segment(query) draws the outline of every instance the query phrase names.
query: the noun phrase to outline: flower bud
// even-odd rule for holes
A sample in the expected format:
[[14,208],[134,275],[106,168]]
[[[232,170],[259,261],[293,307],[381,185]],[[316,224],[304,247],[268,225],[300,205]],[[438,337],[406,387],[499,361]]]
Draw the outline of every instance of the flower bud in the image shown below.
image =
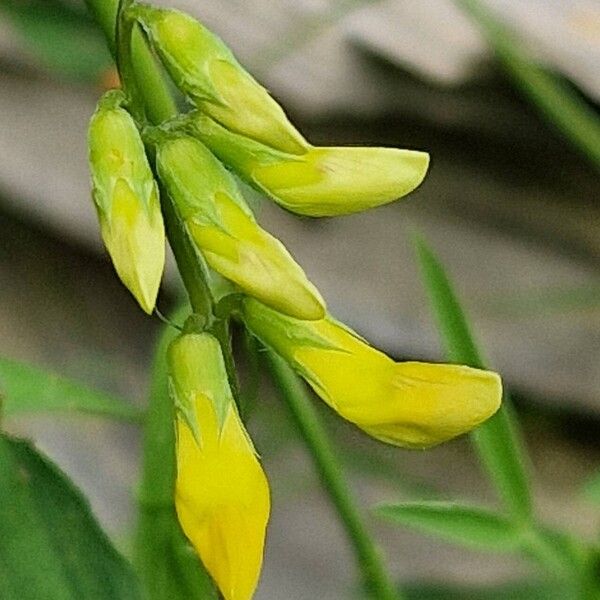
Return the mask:
[[147,32],[151,41],[176,85],[204,112],[228,129],[288,153],[301,153],[306,145],[305,140],[289,121],[281,107],[255,79],[244,70],[227,46],[214,34],[192,17],[176,10],[159,9],[146,5],[138,5],[132,10]]
[[165,257],[165,236],[157,186],[147,159],[142,141],[134,121],[127,111],[120,107],[122,96],[120,92],[109,92],[101,100],[91,120],[88,133],[89,155],[94,200],[100,224],[102,237],[120,279],[131,292],[145,312],[151,313],[154,307],[164,267]]
[[476,427],[496,412],[500,405],[502,392],[500,377],[495,373],[459,365],[412,362],[395,362],[384,354],[370,346],[353,332],[330,317],[316,321],[302,321],[282,315],[252,299],[245,299],[243,305],[243,317],[250,330],[269,347],[288,361],[326,403],[343,417],[379,440],[395,445],[411,448],[425,448],[441,443]]
[[205,334],[183,334],[172,343],[168,352],[168,362],[171,393],[177,408],[176,429],[177,472],[175,498],[177,514],[183,530],[226,600],[248,600],[252,597],[260,575],[270,503],[268,482],[234,404],[219,343],[213,336]]
[[191,120],[195,135],[215,153],[218,158],[233,169],[247,182],[270,197],[286,209],[299,214],[316,217],[341,215],[358,212],[389,203],[409,193],[421,184],[428,169],[429,155],[424,152],[391,148],[369,147],[307,147],[304,153],[291,155],[227,130],[207,116],[195,111]]
[[258,225],[240,193],[233,178],[207,148],[190,136],[169,137],[157,145],[157,164],[159,175],[173,200],[190,236],[212,269],[238,285],[243,291],[282,312],[302,319],[319,319],[325,315],[324,303],[318,292],[282,244]]

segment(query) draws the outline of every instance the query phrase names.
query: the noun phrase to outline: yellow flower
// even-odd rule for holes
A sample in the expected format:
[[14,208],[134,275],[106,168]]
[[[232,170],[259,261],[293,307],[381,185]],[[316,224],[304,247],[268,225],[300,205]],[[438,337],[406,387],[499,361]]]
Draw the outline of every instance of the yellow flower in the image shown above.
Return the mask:
[[187,136],[170,137],[158,145],[157,164],[159,174],[186,225],[190,235],[210,267],[239,286],[242,290],[284,313],[305,319],[319,319],[325,315],[324,303],[319,293],[282,244],[258,225],[241,195],[233,178],[212,154],[199,141]]
[[392,148],[370,147],[317,147],[307,146],[301,154],[286,153],[228,130],[209,117],[197,111],[191,114],[191,121],[195,135],[214,152],[217,157],[233,169],[247,182],[270,197],[286,209],[299,214],[316,217],[341,215],[358,212],[389,203],[411,192],[424,180],[429,164],[429,155],[424,152]]
[[384,354],[370,346],[353,332],[330,317],[316,321],[302,321],[282,315],[252,299],[246,299],[243,304],[243,317],[250,330],[267,345],[289,362],[331,408],[375,438],[391,444],[412,448],[424,448],[435,445],[473,429],[495,413],[500,406],[502,393],[500,377],[495,373],[459,365],[412,362],[395,362]]
[[154,307],[164,267],[165,257],[165,236],[157,186],[146,157],[144,147],[133,119],[119,104],[122,99],[120,92],[109,92],[100,102],[89,126],[89,159],[93,189],[93,197],[101,228],[102,237],[120,279],[131,292],[145,312],[151,313]]
[[282,109],[263,87],[240,65],[232,53],[218,37],[189,15],[173,10],[153,8],[147,5],[137,5],[132,12],[138,19],[147,32],[151,41],[176,85],[203,111],[228,129],[283,151],[293,153],[302,152],[306,145],[305,140],[289,121]]
[[228,383],[226,371],[218,341],[209,334],[184,334],[175,340],[169,348],[168,358],[171,389],[177,410],[177,448],[176,509],[182,528],[226,600],[250,600],[258,582],[262,564],[266,529],[270,508],[270,500],[268,484],[250,439],[238,415]]

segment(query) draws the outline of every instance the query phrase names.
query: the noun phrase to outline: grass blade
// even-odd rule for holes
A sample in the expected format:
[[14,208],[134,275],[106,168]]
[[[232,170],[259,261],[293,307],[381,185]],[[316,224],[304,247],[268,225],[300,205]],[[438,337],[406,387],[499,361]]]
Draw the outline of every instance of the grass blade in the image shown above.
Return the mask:
[[482,508],[465,506],[450,502],[411,502],[399,504],[381,505],[375,509],[378,515],[394,522],[447,540],[471,548],[489,550],[497,552],[514,552],[520,549],[520,541],[519,530],[513,525],[509,519]]
[[142,421],[142,412],[127,402],[68,378],[60,376],[28,364],[0,357],[0,395],[3,412],[8,415],[27,413],[76,411],[87,414],[129,421]]
[[[524,521],[532,521],[532,500],[525,466],[528,462],[523,451],[523,446],[512,411],[509,398],[505,397],[501,409],[489,420],[472,433],[472,437],[483,465],[504,503],[514,517]],[[460,363],[479,368],[485,368],[485,363],[473,337],[470,326],[443,266],[423,239],[418,237],[414,240],[424,283],[442,336],[449,361]]]
[[509,31],[494,19],[478,0],[457,0],[458,4],[476,21],[485,37],[504,67],[524,94],[535,104],[542,114],[564,134],[600,168],[600,119],[596,111],[581,98],[562,80],[544,69],[531,60],[513,37]]

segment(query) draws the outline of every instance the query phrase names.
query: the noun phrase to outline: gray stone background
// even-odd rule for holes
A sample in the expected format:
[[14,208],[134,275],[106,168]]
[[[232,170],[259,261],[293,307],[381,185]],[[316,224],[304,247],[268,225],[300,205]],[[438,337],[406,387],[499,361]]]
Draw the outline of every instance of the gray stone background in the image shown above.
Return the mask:
[[[381,144],[426,149],[433,155],[430,174],[423,186],[406,200],[362,215],[322,221],[296,219],[264,201],[260,207],[261,220],[287,244],[326,297],[333,312],[394,356],[440,359],[439,344],[416,268],[409,235],[416,230],[426,235],[455,278],[488,356],[518,397],[533,458],[539,509],[549,520],[590,536],[598,522],[597,512],[578,497],[580,485],[600,465],[597,438],[600,413],[599,190],[597,172],[519,96],[493,60],[475,26],[448,0],[186,0],[174,4],[197,14],[235,49],[241,59],[280,99],[313,143]],[[12,22],[0,12],[0,351],[94,383],[142,403],[157,320],[142,316],[112,273],[100,243],[88,188],[84,132],[102,84],[77,82],[46,68]],[[272,439],[272,419],[284,417],[268,394],[252,425],[274,487],[274,512],[259,599],[350,598],[355,580],[346,541],[300,447]],[[132,520],[139,437],[133,428],[78,417],[15,419],[9,426],[36,439],[89,494],[96,514],[125,548]],[[568,78],[593,103],[600,99],[600,5],[586,0],[487,0],[486,5],[517,32],[535,57]],[[364,505],[408,496],[408,481],[423,481],[454,497],[493,501],[466,441],[460,440],[425,454],[377,449],[398,473],[392,480],[376,480],[364,471],[351,473]],[[373,522],[395,572],[403,578],[477,582],[503,581],[524,572],[519,562],[470,553]],[[356,452],[367,442],[343,426],[338,437]],[[160,303],[165,308],[172,302],[176,277],[170,268]]]

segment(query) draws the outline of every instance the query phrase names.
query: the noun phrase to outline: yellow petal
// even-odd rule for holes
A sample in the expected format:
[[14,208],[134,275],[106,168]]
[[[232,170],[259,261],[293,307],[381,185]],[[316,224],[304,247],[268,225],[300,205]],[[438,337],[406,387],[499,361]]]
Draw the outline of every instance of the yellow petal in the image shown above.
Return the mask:
[[494,414],[500,405],[502,392],[500,379],[496,373],[456,365],[404,362],[397,363],[381,352],[373,348],[350,330],[329,317],[316,321],[301,321],[281,315],[256,301],[248,299],[244,301],[244,320],[253,333],[290,363],[325,402],[346,419],[381,441],[409,448],[425,448],[445,441],[472,429]]
[[298,318],[310,320],[323,317],[325,313],[324,302],[318,291],[312,284],[281,242],[261,228],[241,210],[235,202],[225,194],[216,194],[214,202],[221,219],[221,226],[205,225],[189,220],[188,225],[192,237],[202,251],[208,264],[216,271],[237,284],[248,293],[280,311]]
[[262,562],[266,527],[270,508],[268,483],[244,429],[234,409],[229,410],[222,432],[219,436],[215,412],[207,397],[199,395],[195,400],[195,409],[201,434],[200,447],[185,421],[179,417],[177,427],[177,456],[176,509],[183,530],[192,543],[203,563],[227,600],[248,600],[252,597],[259,578]]
[[129,289],[145,312],[149,314],[153,311],[161,281],[165,257],[165,239],[164,229],[157,191],[153,193],[146,209],[140,202],[124,179],[118,179],[114,187],[112,204],[109,216],[100,215],[100,219],[102,235],[116,271],[125,286]]
[[331,216],[354,213],[389,203],[406,195],[420,185],[426,174],[429,162],[429,154],[422,152],[391,148],[317,147],[309,149],[300,159],[254,167],[252,177],[273,199],[292,212],[316,217]]
[[196,111],[190,114],[190,121],[194,134],[243,179],[288,210],[299,214],[317,217],[350,214],[385,204],[404,196],[419,186],[426,174],[429,162],[429,155],[423,152],[391,148],[363,147],[313,147],[307,145],[302,153],[287,153],[226,129],[202,112]]
[[183,334],[170,345],[168,357],[171,391],[177,407],[177,470],[175,504],[182,529],[192,544],[226,600],[248,600],[252,597],[260,575],[270,503],[268,484],[251,442],[238,415],[233,401],[219,344],[210,334]]

